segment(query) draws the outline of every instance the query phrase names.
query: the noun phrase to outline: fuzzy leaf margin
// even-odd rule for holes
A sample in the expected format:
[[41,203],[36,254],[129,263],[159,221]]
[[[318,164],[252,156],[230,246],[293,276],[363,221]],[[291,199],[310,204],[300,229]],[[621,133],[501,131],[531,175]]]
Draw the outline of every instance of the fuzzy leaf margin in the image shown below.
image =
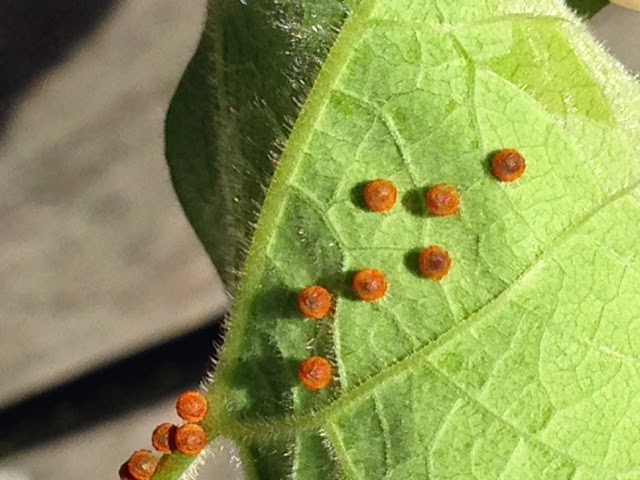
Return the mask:
[[234,0],[224,0],[209,3],[206,25],[200,44],[184,75],[168,110],[165,128],[165,149],[174,188],[188,218],[227,287],[233,291],[254,230],[256,220],[282,147],[308,91],[346,13],[346,6],[339,0],[290,2],[260,0],[247,4]]

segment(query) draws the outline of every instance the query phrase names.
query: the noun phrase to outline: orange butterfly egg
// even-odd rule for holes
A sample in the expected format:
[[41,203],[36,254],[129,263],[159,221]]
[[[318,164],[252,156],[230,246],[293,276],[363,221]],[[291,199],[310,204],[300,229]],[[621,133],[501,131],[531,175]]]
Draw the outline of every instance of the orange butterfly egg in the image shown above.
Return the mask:
[[152,435],[152,446],[158,451],[165,454],[171,454],[175,449],[175,434],[177,427],[170,423],[163,423],[155,428]]
[[371,211],[381,213],[390,211],[396,205],[398,191],[394,184],[390,181],[383,179],[379,179],[369,182],[364,191],[364,199],[366,204]]
[[450,270],[451,266],[451,259],[447,251],[438,246],[430,246],[421,252],[419,259],[419,270],[422,275],[428,278],[439,281],[446,277]]
[[386,277],[381,271],[374,269],[366,269],[358,272],[355,276],[352,283],[352,288],[355,295],[362,300],[370,302],[376,301],[384,297],[388,288],[388,283]]
[[491,163],[491,171],[495,178],[502,182],[514,182],[522,177],[526,168],[526,162],[524,158],[517,150],[511,149],[505,149],[496,153],[493,157]]
[[135,480],[150,480],[156,470],[158,462],[158,458],[149,450],[140,450],[135,452],[129,459],[126,464],[129,475]]
[[176,403],[176,409],[178,416],[187,422],[197,422],[202,420],[205,418],[208,408],[208,402],[205,396],[199,392],[195,391],[189,391],[182,394],[178,399]]
[[302,384],[309,390],[314,391],[326,388],[332,383],[332,368],[329,362],[326,358],[317,356],[306,359],[302,362],[299,369],[299,378]]
[[433,187],[428,190],[425,197],[425,202],[428,210],[433,216],[444,217],[455,215],[459,211],[461,202],[459,192],[453,187],[449,185],[441,184]]
[[333,307],[333,299],[330,293],[324,288],[320,286],[311,286],[304,289],[300,294],[298,298],[298,307],[300,311],[305,317],[318,320],[323,318],[329,315]]
[[176,449],[185,455],[194,456],[200,453],[205,447],[207,443],[207,438],[203,428],[199,425],[194,423],[188,423],[178,428],[176,432],[175,439]]
[[123,463],[125,464],[122,464],[118,471],[119,476],[120,480],[135,480],[131,475],[128,468],[127,462]]

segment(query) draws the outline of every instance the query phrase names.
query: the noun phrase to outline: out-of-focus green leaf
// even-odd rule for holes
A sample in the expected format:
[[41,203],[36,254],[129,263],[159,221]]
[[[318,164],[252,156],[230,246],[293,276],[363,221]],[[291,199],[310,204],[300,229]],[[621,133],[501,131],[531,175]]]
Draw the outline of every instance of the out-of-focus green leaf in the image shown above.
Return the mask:
[[576,11],[577,13],[585,18],[590,18],[607,5],[608,5],[609,1],[607,0],[566,0],[568,5]]

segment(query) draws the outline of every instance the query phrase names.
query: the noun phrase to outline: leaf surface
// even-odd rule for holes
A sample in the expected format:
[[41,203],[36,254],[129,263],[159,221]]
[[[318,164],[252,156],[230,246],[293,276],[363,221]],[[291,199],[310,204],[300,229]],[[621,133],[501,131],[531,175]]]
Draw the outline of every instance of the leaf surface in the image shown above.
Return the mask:
[[[299,2],[272,0],[255,0],[250,3],[233,0],[223,0],[209,5],[206,25],[200,44],[183,77],[168,111],[165,133],[167,158],[174,187],[188,218],[229,290],[233,292],[252,237],[259,210],[279,156],[279,151],[308,92],[349,7],[355,7],[360,0],[306,0]],[[607,0],[568,0],[568,4],[586,18],[596,13],[606,4]]]
[[278,143],[284,141],[308,90],[346,12],[342,0],[284,2],[276,0],[262,0],[248,3],[235,0],[211,2],[203,36],[171,103],[165,128],[166,154],[174,186],[186,214],[228,288],[233,290],[251,238],[258,212],[278,158]]
[[[204,424],[210,435],[235,439],[250,479],[344,479],[640,479],[640,248],[637,240],[640,221],[640,86],[601,51],[561,1],[473,0],[364,0],[353,8],[315,83],[285,147],[265,202],[231,315],[230,328],[209,396],[212,408]],[[313,283],[327,286],[338,299],[332,320],[307,321],[295,310],[298,291]],[[424,189],[440,182],[456,186],[462,194],[462,212],[452,218],[430,218],[423,206]],[[314,354],[331,358],[337,372],[331,388],[311,393],[300,386],[296,374],[301,361]],[[374,267],[388,274],[390,292],[378,303],[364,303],[354,298],[348,286],[354,271]],[[362,207],[362,183],[377,178],[392,179],[401,193],[400,203],[388,214],[371,213]],[[527,159],[527,173],[518,183],[498,183],[487,170],[490,153],[505,148],[517,148]],[[433,244],[447,248],[453,260],[452,272],[439,284],[417,275],[416,251]],[[189,462],[183,457],[173,456],[164,459],[158,478],[171,478]]]

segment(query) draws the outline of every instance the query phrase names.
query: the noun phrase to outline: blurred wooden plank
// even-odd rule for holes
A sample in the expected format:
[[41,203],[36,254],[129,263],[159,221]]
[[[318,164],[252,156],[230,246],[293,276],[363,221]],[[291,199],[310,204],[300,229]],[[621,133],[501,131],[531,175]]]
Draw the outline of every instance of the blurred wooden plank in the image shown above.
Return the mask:
[[620,6],[638,11],[640,11],[640,0],[611,0],[611,2]]
[[0,407],[82,373],[93,366],[196,327],[224,308],[225,298],[220,283],[184,217],[171,188],[163,154],[163,121],[166,107],[199,36],[205,0],[124,0],[107,21],[63,63],[44,78],[22,100],[0,142]]
[[640,73],[640,12],[626,9],[616,5],[609,5],[594,16],[590,23],[590,27],[595,36],[602,41],[604,45],[612,55],[616,57],[631,72],[636,74]]

